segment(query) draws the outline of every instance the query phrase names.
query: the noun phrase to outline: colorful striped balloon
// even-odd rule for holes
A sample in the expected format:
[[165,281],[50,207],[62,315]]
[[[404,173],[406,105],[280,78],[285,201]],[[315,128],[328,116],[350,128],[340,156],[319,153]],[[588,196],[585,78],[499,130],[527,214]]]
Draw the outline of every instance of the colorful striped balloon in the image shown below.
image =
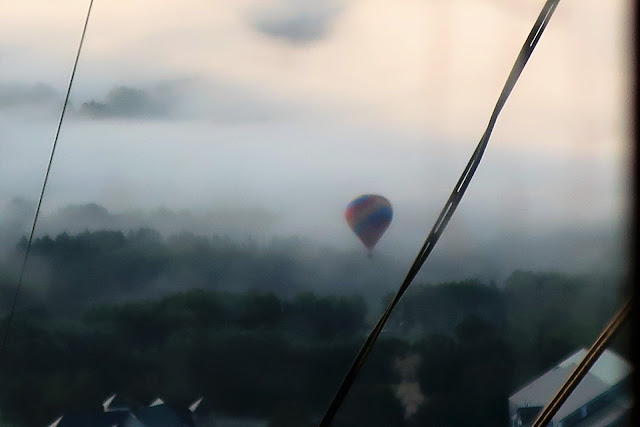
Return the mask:
[[351,201],[346,208],[345,217],[349,226],[364,245],[371,251],[391,223],[393,212],[390,202],[385,198],[379,195],[367,194],[358,197]]

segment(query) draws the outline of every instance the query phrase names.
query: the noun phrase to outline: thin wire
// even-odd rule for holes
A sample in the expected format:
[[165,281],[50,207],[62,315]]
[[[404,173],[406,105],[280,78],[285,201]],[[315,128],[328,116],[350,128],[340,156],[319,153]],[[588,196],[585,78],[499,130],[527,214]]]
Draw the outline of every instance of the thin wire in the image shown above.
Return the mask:
[[618,313],[611,319],[609,323],[601,333],[580,363],[576,367],[568,378],[553,398],[541,412],[532,425],[532,427],[539,427],[546,426],[565,401],[577,386],[592,366],[597,360],[615,334],[631,312],[632,302],[630,298]]
[[28,258],[32,244],[36,226],[40,211],[52,164],[53,159],[70,95],[71,89],[75,75],[81,52],[87,29],[93,3],[93,0],[90,1],[83,28],[67,90],[49,158],[36,209],[20,271],[19,277],[5,331],[0,349],[0,361],[5,352],[7,339],[14,315],[17,301],[22,283]]
[[320,423],[320,427],[326,427],[330,425],[359,372],[392,311],[428,257],[448,223],[464,194],[480,162],[498,117],[526,64],[553,14],[560,0],[547,0],[540,13],[518,56],[495,106],[486,129],[470,159],[425,241],[397,292],[381,316],[361,348],[329,406]]

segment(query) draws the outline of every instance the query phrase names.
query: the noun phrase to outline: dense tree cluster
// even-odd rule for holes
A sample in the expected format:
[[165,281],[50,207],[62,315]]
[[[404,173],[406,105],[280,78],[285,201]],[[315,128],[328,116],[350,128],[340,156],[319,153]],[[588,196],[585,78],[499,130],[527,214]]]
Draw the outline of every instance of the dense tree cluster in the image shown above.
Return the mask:
[[[96,408],[113,391],[143,405],[159,395],[172,404],[184,405],[203,395],[206,407],[217,413],[266,419],[271,427],[316,425],[378,314],[379,304],[373,306],[360,295],[291,292],[302,271],[291,259],[290,245],[281,243],[264,249],[186,234],[165,239],[150,229],[127,234],[109,231],[39,238],[33,246],[35,263],[43,270],[26,285],[0,368],[0,424],[39,427],[68,411]],[[621,294],[615,278],[515,271],[504,283],[486,285],[477,280],[436,284],[414,284],[402,299],[335,420],[335,426],[470,425],[494,426],[506,424],[508,395],[580,346],[588,346],[621,302]],[[416,381],[424,398],[415,413],[408,417],[396,391],[401,381]],[[232,282],[234,275],[269,284],[261,291],[246,289],[234,293],[211,285],[222,277]],[[420,361],[408,379],[397,370],[397,361],[411,355]],[[14,277],[0,274],[0,299],[10,301]],[[616,350],[625,355],[628,351],[624,333],[616,342]],[[5,331],[7,303],[0,307],[0,331]],[[291,281],[281,293],[278,281]],[[250,257],[250,264],[239,264],[240,257]],[[242,269],[251,264],[252,272]]]
[[[374,264],[360,253],[345,253],[311,246],[301,239],[291,238],[274,239],[262,244],[249,240],[241,242],[218,236],[205,237],[186,232],[166,237],[152,229],[142,228],[134,231],[88,231],[73,235],[62,233],[55,237],[44,236],[33,241],[28,281],[37,282],[27,287],[51,310],[67,314],[80,313],[95,304],[166,295],[191,289],[226,290],[240,293],[250,291],[273,292],[280,296],[289,297],[308,291],[339,295],[359,294],[366,298],[368,304],[377,304],[399,272],[380,256]],[[19,265],[27,241],[23,238],[13,256],[14,264]]]

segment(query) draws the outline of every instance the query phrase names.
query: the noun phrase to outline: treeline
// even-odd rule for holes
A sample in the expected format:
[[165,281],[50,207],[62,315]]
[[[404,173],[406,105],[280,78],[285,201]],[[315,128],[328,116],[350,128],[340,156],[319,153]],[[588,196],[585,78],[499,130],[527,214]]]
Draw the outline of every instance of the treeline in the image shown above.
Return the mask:
[[[114,391],[141,405],[159,395],[175,405],[185,405],[203,395],[206,409],[223,414],[268,419],[272,427],[316,425],[367,333],[366,308],[361,297],[321,297],[309,292],[284,300],[271,293],[238,294],[195,290],[156,300],[97,306],[85,312],[80,319],[68,320],[42,310],[18,311],[2,366],[3,386],[0,390],[0,411],[6,423],[27,426],[42,426],[65,412],[100,408],[101,400]],[[399,305],[398,318],[413,310],[415,318],[411,337],[392,326],[380,338],[337,419],[335,426],[443,425],[466,426],[471,418],[476,425],[506,425],[507,397],[530,378],[592,340],[603,325],[572,319],[568,324],[563,312],[587,301],[581,297],[564,300],[563,308],[552,312],[530,307],[526,316],[517,305],[507,304],[508,298],[528,288],[536,288],[539,297],[554,298],[556,285],[547,274],[517,273],[512,276],[517,284],[504,290],[470,281],[418,287]],[[418,383],[425,398],[417,412],[408,418],[395,390],[404,377],[394,367],[400,359],[416,354],[421,361],[409,379]],[[450,308],[440,311],[441,316],[426,315],[440,326],[416,331],[422,315],[416,316],[415,306],[425,304],[425,313],[431,308],[424,295]],[[474,306],[466,302],[480,294],[492,302]],[[503,315],[488,313],[482,305],[501,308]],[[613,296],[610,303],[602,304],[602,311],[614,311]],[[458,312],[459,322],[448,322],[449,312]],[[545,323],[549,333],[527,327]],[[625,341],[618,340],[616,349],[625,355]],[[523,324],[516,323],[525,317],[529,320]]]
[[[165,239],[148,229],[130,233],[98,232],[39,239],[33,243],[34,265],[38,269],[25,284],[0,368],[0,425],[41,426],[68,412],[91,409],[101,410],[101,401],[114,392],[142,406],[158,396],[181,407],[203,396],[202,412],[266,419],[270,427],[315,426],[389,296],[373,301],[341,283],[326,283],[327,289],[341,288],[341,294],[295,291],[297,281],[326,280],[327,276],[305,277],[296,241],[273,242],[267,249],[185,234]],[[507,425],[507,397],[558,361],[591,342],[622,302],[620,277],[516,271],[502,284],[487,284],[475,279],[461,282],[412,285],[395,310],[333,425],[338,426],[417,426],[422,425],[479,426]],[[417,382],[422,401],[408,417],[397,385]],[[13,295],[14,277],[0,275],[0,297],[5,311]],[[262,291],[246,289],[233,292],[224,289],[223,283],[235,283],[233,277],[266,285]],[[614,342],[614,349],[626,357],[629,352],[628,331],[624,331]],[[413,369],[403,370],[397,367],[413,357],[417,362]],[[6,331],[6,314],[0,316],[0,333]],[[291,288],[277,286],[278,280],[291,282]],[[335,270],[347,270],[352,258]],[[242,256],[249,256],[251,263],[240,263]]]
[[[31,259],[25,280],[25,288],[35,301],[45,302],[49,309],[65,314],[80,313],[95,304],[166,295],[191,289],[224,290],[240,293],[253,290],[272,292],[287,298],[306,291],[328,294],[359,294],[364,296],[369,304],[378,304],[379,300],[400,275],[401,269],[391,261],[380,255],[373,262],[365,257],[363,252],[341,252],[334,249],[315,246],[305,240],[294,238],[280,238],[261,243],[249,240],[240,242],[217,236],[201,236],[186,232],[166,237],[152,229],[143,228],[133,231],[88,231],[74,235],[63,233],[54,237],[46,236],[34,240],[31,249]],[[19,266],[27,243],[24,237],[17,246],[10,261],[14,266]],[[0,306],[0,313],[6,307]]]
[[[426,334],[455,334],[456,328],[470,315],[477,316],[497,330],[504,337],[518,362],[514,373],[516,382],[521,383],[537,373],[546,369],[564,355],[569,354],[580,346],[589,346],[599,332],[618,309],[622,307],[623,296],[629,294],[629,289],[623,285],[623,278],[612,274],[592,275],[581,274],[571,275],[552,272],[537,272],[515,271],[499,287],[495,284],[485,285],[475,279],[464,282],[443,283],[437,286],[414,286],[410,288],[390,319],[390,324],[405,337],[415,340]],[[629,352],[621,339],[619,351]]]
[[[24,425],[43,425],[66,411],[99,408],[101,400],[114,391],[139,403],[148,402],[160,394],[167,401],[183,405],[200,396],[205,396],[206,405],[224,414],[268,418],[277,415],[280,407],[295,408],[310,419],[325,405],[358,346],[365,324],[366,306],[360,297],[319,296],[305,292],[287,301],[268,293],[236,294],[195,290],[152,301],[99,306],[87,311],[80,320],[65,320],[42,311],[20,312],[14,320],[9,346],[3,362],[3,386],[0,390],[0,413],[9,420]],[[371,361],[373,370],[364,375],[383,385],[385,405],[396,409],[401,420],[402,409],[392,393],[391,362],[400,347],[380,342],[381,351]],[[362,389],[362,394],[376,396],[382,392]]]

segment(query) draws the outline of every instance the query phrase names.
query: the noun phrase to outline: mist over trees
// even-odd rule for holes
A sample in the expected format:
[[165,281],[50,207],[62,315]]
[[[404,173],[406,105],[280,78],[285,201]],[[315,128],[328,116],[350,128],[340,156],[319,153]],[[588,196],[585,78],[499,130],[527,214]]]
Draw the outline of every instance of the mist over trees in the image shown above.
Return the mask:
[[[418,248],[398,243],[403,234],[384,236],[387,246],[376,252],[374,261],[368,262],[357,245],[357,240],[344,223],[340,238],[332,238],[321,244],[315,234],[325,229],[330,219],[319,219],[314,230],[291,229],[285,212],[269,209],[259,204],[223,204],[201,209],[170,209],[165,207],[117,211],[96,203],[66,205],[41,214],[36,232],[37,237],[49,236],[52,240],[64,233],[74,235],[88,231],[118,231],[127,235],[142,228],[154,230],[162,236],[164,246],[172,236],[190,233],[208,239],[223,240],[240,247],[253,247],[259,251],[279,245],[284,252],[287,245],[296,264],[306,271],[303,275],[306,280],[316,274],[331,280],[317,281],[320,287],[313,289],[323,293],[325,284],[329,293],[341,279],[335,277],[340,268],[347,277],[344,287],[353,286],[353,278],[368,289],[374,289],[376,294],[394,288],[406,271]],[[623,224],[598,228],[570,227],[558,229],[529,230],[525,233],[513,231],[505,235],[474,241],[467,232],[452,227],[445,242],[433,254],[427,266],[419,273],[418,281],[441,282],[475,277],[482,281],[503,283],[512,272],[519,269],[592,274],[621,274],[625,270],[626,250],[622,236],[624,231]],[[15,198],[0,209],[0,262],[15,249],[15,242],[23,235],[28,234],[36,202]],[[340,217],[331,217],[332,227],[341,221]],[[300,290],[308,289],[306,283],[300,282]]]
[[[166,237],[153,229],[143,228],[126,232],[107,230],[39,237],[33,242],[30,275],[23,285],[3,367],[3,387],[0,391],[0,422],[22,426],[44,425],[63,413],[98,408],[106,396],[115,392],[142,406],[159,395],[168,402],[182,406],[204,396],[203,412],[266,419],[271,427],[316,425],[372,324],[388,300],[391,281],[376,276],[375,268],[385,262],[326,248],[321,250],[302,239],[275,239],[263,245],[184,232]],[[502,283],[485,282],[479,279],[439,283],[414,283],[398,305],[335,421],[335,425],[408,426],[442,423],[453,426],[466,426],[470,415],[483,426],[504,425],[507,414],[507,396],[580,346],[588,346],[619,305],[622,297],[621,276],[515,271]],[[0,271],[0,328],[3,332],[16,278],[9,267],[22,254],[26,241],[22,239]],[[409,382],[417,385],[422,402],[411,412],[400,396],[399,385]],[[399,372],[397,363],[413,356],[419,362],[408,374]],[[625,356],[629,348],[624,332],[613,346]]]
[[[186,232],[165,237],[155,230],[142,228],[135,231],[88,231],[74,235],[62,233],[54,237],[44,236],[33,240],[31,251],[33,259],[27,280],[38,282],[29,288],[53,311],[68,313],[81,311],[93,304],[151,297],[192,289],[223,290],[238,292],[255,290],[289,296],[307,291],[330,293],[341,295],[357,293],[377,302],[382,295],[390,290],[397,276],[397,267],[381,256],[373,263],[361,253],[347,253],[315,246],[302,239],[292,238],[273,239],[264,244],[254,241],[236,242],[224,237],[205,237]],[[26,238],[22,238],[11,257],[10,265],[18,266],[26,246]]]
[[[141,228],[151,228],[166,236],[183,232],[189,232],[203,236],[210,236],[214,235],[226,237],[236,241],[263,235],[267,231],[280,219],[278,215],[258,206],[241,208],[226,207],[205,211],[173,210],[161,207],[147,211],[133,210],[122,212],[114,212],[97,203],[66,205],[52,212],[40,215],[36,236],[56,236],[62,233],[77,234],[85,231],[120,230],[124,232]],[[14,247],[15,241],[28,232],[36,201],[29,201],[19,198],[13,198],[0,212],[0,249],[3,253]]]

